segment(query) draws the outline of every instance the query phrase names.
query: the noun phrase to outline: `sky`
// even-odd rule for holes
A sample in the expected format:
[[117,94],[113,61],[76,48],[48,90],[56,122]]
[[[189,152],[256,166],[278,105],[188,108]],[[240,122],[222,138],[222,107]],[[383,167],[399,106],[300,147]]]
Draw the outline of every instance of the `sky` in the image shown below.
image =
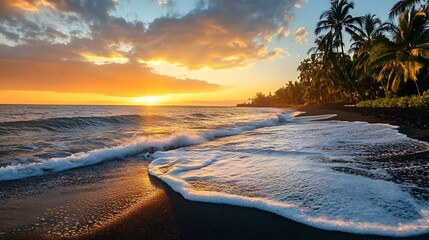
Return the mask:
[[[244,102],[259,92],[273,92],[289,81],[296,81],[299,74],[296,69],[301,61],[308,57],[307,52],[314,42],[314,29],[322,11],[329,9],[329,0],[12,0],[0,0],[0,104],[121,104],[144,105],[233,105]],[[372,13],[386,21],[388,12],[397,0],[355,0],[355,8],[351,13],[356,16]]]

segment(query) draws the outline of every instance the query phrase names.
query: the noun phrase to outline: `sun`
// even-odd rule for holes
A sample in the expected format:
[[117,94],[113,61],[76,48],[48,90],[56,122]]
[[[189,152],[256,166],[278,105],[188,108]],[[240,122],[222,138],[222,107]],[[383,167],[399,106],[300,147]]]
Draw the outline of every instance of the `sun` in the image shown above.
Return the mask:
[[157,105],[159,104],[162,98],[163,97],[157,96],[146,96],[144,97],[138,97],[133,99],[133,103],[134,102],[141,105],[146,105],[150,106]]

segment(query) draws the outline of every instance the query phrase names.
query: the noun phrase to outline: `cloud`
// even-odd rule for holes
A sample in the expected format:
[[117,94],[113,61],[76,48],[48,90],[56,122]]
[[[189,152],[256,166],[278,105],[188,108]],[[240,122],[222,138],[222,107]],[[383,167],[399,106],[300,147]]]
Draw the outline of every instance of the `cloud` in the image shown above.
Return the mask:
[[[54,43],[59,52],[82,53],[104,57],[114,54],[117,50],[111,47],[115,45],[126,44],[132,46],[131,50],[124,55],[132,61],[147,61],[162,60],[192,69],[199,69],[203,68],[220,69],[246,66],[255,61],[274,57],[277,51],[271,51],[268,47],[273,36],[284,37],[290,33],[287,27],[289,21],[293,19],[292,14],[293,7],[298,0],[280,0],[268,2],[264,0],[246,1],[212,0],[199,0],[195,9],[182,16],[167,16],[161,17],[150,23],[147,30],[142,22],[137,21],[131,22],[112,14],[117,6],[117,0],[77,0],[73,1],[61,0],[22,0],[17,4],[11,4],[10,1],[0,0],[0,4],[7,10],[0,12],[0,25],[4,26],[0,32],[10,40],[26,45],[26,49],[47,43]],[[159,4],[165,6],[175,5],[172,0],[155,0]],[[31,21],[35,16],[39,16],[38,21]],[[58,19],[60,25],[56,25],[54,19]],[[56,58],[65,59],[64,55]]]
[[[119,95],[119,90],[113,89],[102,91],[90,82],[107,85],[119,81],[119,71],[128,71],[123,75],[135,80],[126,80],[129,84],[150,89],[155,89],[159,92],[168,93],[166,85],[171,84],[170,92],[186,92],[185,86],[191,91],[215,91],[219,86],[196,80],[182,81],[153,73],[149,67],[138,63],[157,61],[163,61],[195,70],[204,68],[215,69],[224,69],[248,66],[252,63],[278,57],[283,54],[281,49],[272,49],[270,45],[273,37],[280,38],[286,37],[291,33],[287,26],[293,18],[294,5],[300,0],[284,0],[268,1],[264,0],[242,1],[220,0],[197,0],[194,8],[185,14],[168,14],[146,24],[138,20],[130,21],[116,14],[119,2],[114,0],[0,0],[0,33],[6,41],[0,42],[0,61],[14,68],[8,69],[3,65],[0,73],[1,89],[10,88],[26,88],[29,81],[41,81],[30,86],[40,89],[45,88],[54,91],[66,91],[95,92],[110,95]],[[157,4],[169,8],[174,8],[175,0],[152,0]],[[117,86],[128,94],[143,94],[144,89],[127,89]],[[32,75],[20,73],[15,76],[10,72],[21,64],[23,69]],[[58,82],[64,83],[67,87],[63,87],[47,76],[49,72],[61,78]],[[82,74],[71,74],[78,66],[82,68]],[[104,76],[102,71],[111,72],[112,76]],[[110,64],[121,61],[125,65]],[[36,65],[42,69],[40,73],[36,71]],[[62,70],[70,75],[61,75]],[[95,66],[93,63],[109,65]],[[115,70],[108,70],[107,66],[111,67]],[[73,80],[71,76],[75,76],[78,80]],[[84,85],[81,79],[87,79]],[[130,90],[141,91],[134,93]],[[153,88],[158,85],[163,87]]]
[[281,37],[288,37],[290,34],[290,29],[280,28],[278,31],[278,35]]
[[295,6],[294,4],[295,8],[300,9],[301,9],[303,3],[308,3],[308,0],[301,0],[298,2],[296,2]]
[[289,57],[291,56],[291,54],[287,48],[285,48],[285,50],[284,48],[282,52],[284,52],[282,54],[284,55],[282,56]]
[[284,36],[288,33],[286,29],[289,21],[285,16],[291,15],[291,10],[296,1],[286,0],[271,1],[269,2],[260,0],[250,1],[210,0],[208,1],[200,1],[199,7],[180,18],[170,17],[159,18],[150,24],[146,32],[145,41],[138,42],[136,46],[136,56],[143,61],[162,60],[192,69],[199,69],[203,68],[220,69],[247,66],[252,62],[277,56],[278,51],[268,51],[268,46],[273,36]]
[[144,24],[141,22],[128,22],[124,19],[120,17],[114,17],[112,13],[117,5],[117,1],[112,0],[22,0],[14,1],[0,0],[0,29],[7,29],[7,34],[2,34],[7,38],[15,42],[19,45],[25,45],[32,46],[42,44],[55,44],[60,43],[64,45],[64,48],[68,48],[73,44],[76,51],[80,51],[107,52],[112,44],[122,42],[131,42],[141,38],[144,31]]
[[134,63],[122,64],[113,64],[97,65],[80,62],[50,63],[42,62],[11,60],[0,60],[0,90],[16,90],[49,91],[67,93],[96,93],[110,96],[133,97],[148,95],[156,95],[170,93],[188,93],[218,91],[222,88],[218,85],[192,79],[186,79],[182,80],[163,75],[154,74],[151,69],[143,65]]
[[174,1],[170,0],[153,0],[153,2],[155,2],[159,5],[163,7],[171,8],[175,6],[176,5]]
[[6,0],[1,0],[0,3],[1,9],[0,7],[0,12],[3,15],[8,12],[15,10],[36,11],[42,6],[46,5],[50,5],[48,1],[44,0],[16,0],[12,1]]
[[306,44],[308,43],[308,39],[305,37],[308,35],[308,31],[303,27],[301,27],[297,29],[294,35],[294,38],[295,42],[302,44],[304,42]]

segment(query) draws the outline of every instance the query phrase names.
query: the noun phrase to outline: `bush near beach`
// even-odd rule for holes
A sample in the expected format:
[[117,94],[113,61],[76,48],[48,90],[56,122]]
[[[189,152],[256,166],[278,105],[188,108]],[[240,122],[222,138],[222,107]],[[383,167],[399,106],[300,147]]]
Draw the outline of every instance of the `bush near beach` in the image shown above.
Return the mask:
[[381,108],[429,108],[429,91],[425,91],[422,96],[414,95],[410,96],[396,97],[390,97],[382,98],[374,100],[370,100],[362,101],[356,104],[356,107],[360,107]]

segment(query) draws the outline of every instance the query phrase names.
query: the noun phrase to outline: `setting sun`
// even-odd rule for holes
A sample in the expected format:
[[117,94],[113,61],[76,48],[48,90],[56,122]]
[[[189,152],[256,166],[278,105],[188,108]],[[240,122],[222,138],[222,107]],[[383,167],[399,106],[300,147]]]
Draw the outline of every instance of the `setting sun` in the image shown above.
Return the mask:
[[159,105],[159,104],[162,99],[162,97],[160,96],[146,96],[144,97],[138,97],[133,99],[133,102],[143,105],[151,105],[149,106],[155,105]]

